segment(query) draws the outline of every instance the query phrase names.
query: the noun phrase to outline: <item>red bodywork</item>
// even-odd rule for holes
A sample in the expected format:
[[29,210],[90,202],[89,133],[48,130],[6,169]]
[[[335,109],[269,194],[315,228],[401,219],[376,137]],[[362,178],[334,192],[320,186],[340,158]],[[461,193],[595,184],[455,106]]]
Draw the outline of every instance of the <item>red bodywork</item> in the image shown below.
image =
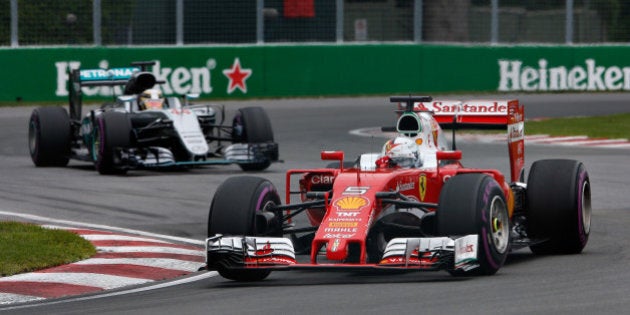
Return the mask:
[[[286,203],[291,204],[291,181],[298,177],[302,201],[307,201],[305,192],[310,191],[328,192],[325,196],[325,209],[309,209],[307,213],[311,224],[319,227],[312,242],[310,263],[321,265],[317,260],[319,251],[325,246],[327,260],[334,263],[342,262],[347,258],[348,248],[354,244],[360,248],[360,264],[367,264],[366,239],[373,223],[384,212],[384,207],[376,196],[377,192],[399,191],[407,197],[422,202],[437,204],[443,184],[454,175],[465,173],[484,173],[494,178],[501,186],[506,197],[510,218],[513,214],[514,197],[511,189],[503,174],[496,170],[467,168],[460,163],[461,151],[436,151],[437,161],[449,160],[441,166],[430,168],[377,167],[373,170],[366,171],[359,168],[343,169],[344,153],[340,151],[325,151],[321,153],[322,160],[338,160],[341,168],[301,169],[289,170],[286,175]],[[454,102],[417,103],[416,108],[432,110],[436,121],[441,125],[456,122],[460,124],[496,125],[507,126],[511,173],[511,182],[518,180],[524,165],[523,141],[523,107],[515,100],[498,102],[484,102],[492,104],[489,109],[502,112],[479,112],[479,107],[474,107],[475,103],[458,103],[459,112],[455,113]],[[477,110],[470,115],[462,110]]]

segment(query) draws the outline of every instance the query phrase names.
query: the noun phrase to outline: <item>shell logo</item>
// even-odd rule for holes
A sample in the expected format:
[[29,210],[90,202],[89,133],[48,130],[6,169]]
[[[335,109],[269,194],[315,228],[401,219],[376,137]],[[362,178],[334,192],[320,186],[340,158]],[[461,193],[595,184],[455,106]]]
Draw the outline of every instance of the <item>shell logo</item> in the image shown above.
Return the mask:
[[359,210],[361,207],[365,206],[369,203],[367,199],[367,198],[355,196],[351,196],[353,197],[344,197],[337,200],[334,204],[336,206],[340,209],[342,210],[353,211]]

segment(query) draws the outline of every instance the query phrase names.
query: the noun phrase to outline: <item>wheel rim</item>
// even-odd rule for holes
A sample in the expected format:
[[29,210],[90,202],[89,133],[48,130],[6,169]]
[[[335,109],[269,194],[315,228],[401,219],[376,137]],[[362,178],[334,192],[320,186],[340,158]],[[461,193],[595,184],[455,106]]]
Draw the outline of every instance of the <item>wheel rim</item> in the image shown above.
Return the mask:
[[29,127],[29,150],[31,154],[31,155],[35,153],[37,149],[38,144],[37,141],[37,134],[38,129],[35,123],[36,122],[30,122]]
[[585,233],[587,236],[590,232],[591,218],[592,213],[590,193],[590,188],[589,184],[586,180],[582,185],[581,202],[581,207],[582,225]]
[[506,206],[504,202],[499,196],[495,196],[492,201],[491,206],[490,212],[491,226],[491,238],[495,248],[500,253],[505,253],[508,247],[509,241],[509,221],[507,213]]
[[265,202],[263,206],[259,211],[264,211],[270,209],[272,207],[276,206],[276,203],[273,201],[271,200],[269,200]]
[[[255,212],[260,213],[261,213],[268,210],[269,209],[275,207],[277,204],[273,200],[269,199],[263,203],[262,207]],[[254,235],[268,235],[269,231],[260,231],[258,226],[256,225],[258,224],[254,224]],[[280,226],[282,225],[282,222],[279,222]]]

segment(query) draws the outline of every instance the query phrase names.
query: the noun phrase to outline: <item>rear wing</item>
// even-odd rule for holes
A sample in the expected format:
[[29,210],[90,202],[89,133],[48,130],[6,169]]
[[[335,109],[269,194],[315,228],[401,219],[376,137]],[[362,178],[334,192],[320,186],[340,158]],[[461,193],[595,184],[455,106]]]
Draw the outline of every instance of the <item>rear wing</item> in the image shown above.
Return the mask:
[[517,100],[472,100],[468,101],[448,100],[434,100],[429,97],[403,96],[405,97],[392,97],[390,101],[399,103],[399,107],[402,111],[425,112],[430,112],[442,128],[457,129],[506,129],[512,182],[524,181],[524,106]]
[[147,71],[148,66],[154,65],[155,61],[143,61],[139,62],[133,62],[130,67],[126,67],[107,69],[68,69],[68,76],[69,106],[71,119],[80,120],[82,108],[82,87],[109,86],[125,86],[123,94],[139,94],[144,90],[152,87],[157,83],[164,83],[162,82],[157,82],[155,76],[151,73]]
[[507,129],[507,141],[510,160],[511,178],[511,182],[524,181],[524,106],[517,100],[472,100],[470,101],[434,101],[430,103],[418,103],[419,107],[423,106],[433,112],[433,116],[443,128],[464,129]]
[[424,108],[433,113],[433,116],[442,127],[448,129],[452,128],[461,129],[505,129],[509,122],[508,108],[510,107],[510,103],[515,103],[518,107],[518,100],[491,100],[487,101],[483,100],[473,100],[469,101],[435,101],[428,103],[419,103],[413,104],[419,108]]

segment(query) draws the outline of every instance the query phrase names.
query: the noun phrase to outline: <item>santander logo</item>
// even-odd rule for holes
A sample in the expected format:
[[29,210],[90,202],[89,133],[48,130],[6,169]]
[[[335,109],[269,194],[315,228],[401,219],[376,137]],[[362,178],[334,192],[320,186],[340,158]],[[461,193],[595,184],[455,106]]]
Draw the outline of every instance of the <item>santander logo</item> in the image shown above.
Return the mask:
[[422,103],[421,106],[434,113],[434,115],[452,115],[456,114],[477,115],[495,115],[504,116],[507,114],[508,106],[507,101],[436,101],[429,103]]

